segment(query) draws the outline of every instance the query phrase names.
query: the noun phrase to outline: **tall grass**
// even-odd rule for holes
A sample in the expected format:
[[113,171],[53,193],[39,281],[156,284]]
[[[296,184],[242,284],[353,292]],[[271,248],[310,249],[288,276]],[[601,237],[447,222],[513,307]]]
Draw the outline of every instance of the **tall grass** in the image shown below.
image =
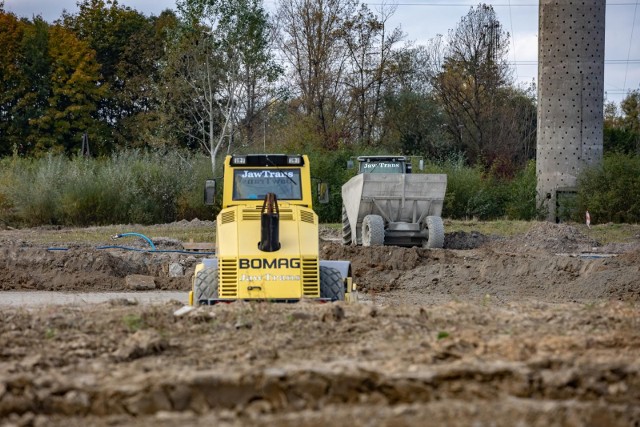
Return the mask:
[[125,151],[102,159],[68,158],[57,154],[38,159],[7,158],[0,161],[0,221],[13,226],[62,225],[101,225],[121,223],[134,223],[145,224],[171,222],[180,219],[213,218],[213,211],[203,205],[202,192],[204,180],[211,175],[209,159],[185,151],[159,152]]
[[[183,219],[213,219],[216,210],[203,205],[203,183],[211,175],[209,158],[186,151],[152,152],[131,150],[114,154],[110,157],[97,159],[72,158],[56,155],[35,159],[26,159],[15,157],[0,159],[0,222],[16,227],[46,225],[85,226],[90,225],[167,223]],[[466,166],[463,157],[454,157],[427,164],[425,173],[447,173],[448,182],[442,217],[453,219],[505,219],[528,220],[540,218],[542,213],[536,207],[536,188],[535,161],[531,162],[512,179],[498,179],[480,168]],[[639,157],[616,155],[606,157],[602,167],[588,170],[579,181],[578,203],[582,211],[587,209],[600,221],[637,222],[640,217],[640,180]],[[328,205],[315,205],[322,222],[340,222],[341,200],[340,187],[355,172],[344,167],[351,154],[345,150],[327,154],[309,153],[314,177],[330,182],[332,197]]]

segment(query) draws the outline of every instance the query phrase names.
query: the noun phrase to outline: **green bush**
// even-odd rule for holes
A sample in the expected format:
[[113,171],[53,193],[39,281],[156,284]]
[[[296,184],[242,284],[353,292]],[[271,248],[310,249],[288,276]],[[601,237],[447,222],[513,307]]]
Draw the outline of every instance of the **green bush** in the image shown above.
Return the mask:
[[443,173],[447,175],[447,186],[442,216],[454,219],[464,219],[473,218],[484,219],[502,216],[504,210],[503,206],[504,202],[500,189],[490,177],[485,177],[484,171],[480,166],[472,167],[466,166],[464,158],[458,156],[436,163],[428,164],[424,173]]
[[314,197],[314,210],[318,214],[320,223],[337,223],[341,222],[342,203],[342,194],[341,189],[343,184],[355,174],[355,169],[347,169],[347,162],[352,158],[352,150],[344,148],[330,153],[325,153],[307,152],[310,158],[312,179],[312,193],[317,197],[317,182],[322,181],[329,185],[330,196],[330,200],[328,204],[320,204]]
[[148,152],[129,150],[114,154],[110,158],[88,159],[78,157],[70,159],[61,155],[37,159],[4,158],[0,186],[0,220],[8,224],[20,226],[34,226],[46,224],[74,225],[79,226],[121,223],[137,223],[146,224],[167,222],[198,217],[202,219],[212,219],[215,211],[203,204],[203,191],[204,179],[211,176],[208,158],[183,151],[161,152]]
[[10,224],[15,221],[30,226],[53,224],[60,224],[61,216],[60,201],[62,181],[62,176],[66,171],[66,163],[64,158],[60,156],[49,156],[38,159],[14,159],[8,163],[8,169],[4,172],[10,176],[11,186],[3,190],[10,200],[11,212],[2,220]]
[[546,215],[537,206],[537,191],[536,164],[535,160],[531,160],[527,164],[524,170],[520,171],[508,185],[508,197],[505,208],[506,217],[510,219],[531,221],[542,218]]
[[576,221],[583,221],[582,212],[589,211],[593,222],[604,223],[608,222],[621,223],[638,223],[640,219],[640,156],[617,153],[605,155],[602,166],[589,168],[582,173],[578,179],[577,216]]
[[128,219],[121,207],[127,202],[121,199],[126,196],[126,191],[122,191],[129,185],[112,185],[115,181],[108,180],[105,172],[109,165],[99,165],[96,161],[81,159],[69,162],[65,180],[61,185],[60,198],[60,207],[62,222],[67,225],[83,225],[117,223]]
[[482,171],[479,167],[473,168],[467,167],[460,163],[454,164],[445,163],[442,172],[447,175],[447,188],[445,198],[445,202],[442,215],[449,218],[467,218],[475,216],[471,205],[477,205],[480,200],[479,198],[472,202],[475,196],[480,193],[482,186]]
[[531,220],[539,217],[540,213],[536,207],[536,184],[535,161],[529,162],[526,167],[511,180],[496,177],[486,173],[481,166],[467,166],[462,156],[455,156],[440,162],[428,164],[425,173],[445,173],[447,177],[447,187],[442,217],[457,219],[468,219],[473,218],[484,220],[503,218],[526,220]]
[[[0,222],[15,226],[61,225],[78,226],[135,223],[145,224],[169,222],[184,219],[213,219],[220,207],[212,208],[203,204],[204,180],[212,177],[209,157],[178,150],[169,152],[128,150],[101,159],[69,158],[57,154],[37,159],[7,158],[0,160]],[[531,162],[511,180],[495,178],[479,167],[468,167],[461,156],[453,156],[442,161],[427,164],[424,173],[447,173],[448,183],[442,217],[457,219],[475,218],[485,220],[502,218],[532,220],[541,216],[536,207],[536,188],[535,161]],[[575,212],[583,212],[588,209],[594,222],[638,222],[640,218],[640,157],[620,154],[606,155],[602,166],[589,169],[580,176]],[[330,204],[313,203],[321,222],[340,222],[342,201],[340,188],[357,170],[346,168],[346,163],[360,150],[350,147],[327,153],[301,149],[297,151],[310,155],[314,190],[319,179],[330,184]]]

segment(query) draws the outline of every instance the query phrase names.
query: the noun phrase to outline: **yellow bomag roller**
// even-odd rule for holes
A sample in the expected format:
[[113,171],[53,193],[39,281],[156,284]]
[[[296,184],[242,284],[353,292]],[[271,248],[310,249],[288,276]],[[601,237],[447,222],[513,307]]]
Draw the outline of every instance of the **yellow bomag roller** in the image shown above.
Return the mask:
[[[307,155],[256,154],[226,156],[224,167],[222,208],[216,219],[216,257],[202,260],[196,267],[189,299],[191,305],[207,305],[238,300],[263,300],[283,302],[293,302],[305,299],[328,301],[355,299],[355,286],[352,281],[350,261],[319,261],[318,217],[312,207],[310,166]],[[208,180],[205,189],[205,203],[213,204],[216,180]],[[328,189],[324,183],[318,183],[318,198],[328,200]]]

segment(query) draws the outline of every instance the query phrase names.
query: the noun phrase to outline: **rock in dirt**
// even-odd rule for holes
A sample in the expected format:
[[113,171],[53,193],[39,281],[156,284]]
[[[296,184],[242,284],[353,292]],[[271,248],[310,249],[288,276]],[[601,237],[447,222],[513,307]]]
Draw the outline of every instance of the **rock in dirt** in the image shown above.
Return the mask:
[[172,277],[180,277],[184,276],[185,272],[184,266],[179,263],[170,263],[169,266],[169,276]]
[[156,289],[155,278],[151,276],[141,275],[130,275],[125,277],[126,288],[131,290],[140,291],[152,290]]
[[121,347],[112,354],[117,361],[125,361],[137,359],[143,357],[160,353],[168,347],[168,343],[155,329],[150,329],[146,330],[139,330],[125,340]]
[[195,307],[191,306],[184,306],[174,312],[174,316],[179,317],[181,317],[189,313],[194,310],[195,310]]

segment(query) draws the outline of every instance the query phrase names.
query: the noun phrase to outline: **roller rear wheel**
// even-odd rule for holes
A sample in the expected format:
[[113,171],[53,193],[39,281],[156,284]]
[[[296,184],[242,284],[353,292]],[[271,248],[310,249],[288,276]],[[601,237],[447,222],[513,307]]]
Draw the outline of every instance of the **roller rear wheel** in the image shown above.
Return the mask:
[[218,298],[218,272],[217,268],[206,268],[199,271],[194,282],[194,303],[199,305],[199,301]]
[[344,282],[341,274],[337,269],[320,265],[320,297],[330,299],[333,301],[345,301],[345,293]]

